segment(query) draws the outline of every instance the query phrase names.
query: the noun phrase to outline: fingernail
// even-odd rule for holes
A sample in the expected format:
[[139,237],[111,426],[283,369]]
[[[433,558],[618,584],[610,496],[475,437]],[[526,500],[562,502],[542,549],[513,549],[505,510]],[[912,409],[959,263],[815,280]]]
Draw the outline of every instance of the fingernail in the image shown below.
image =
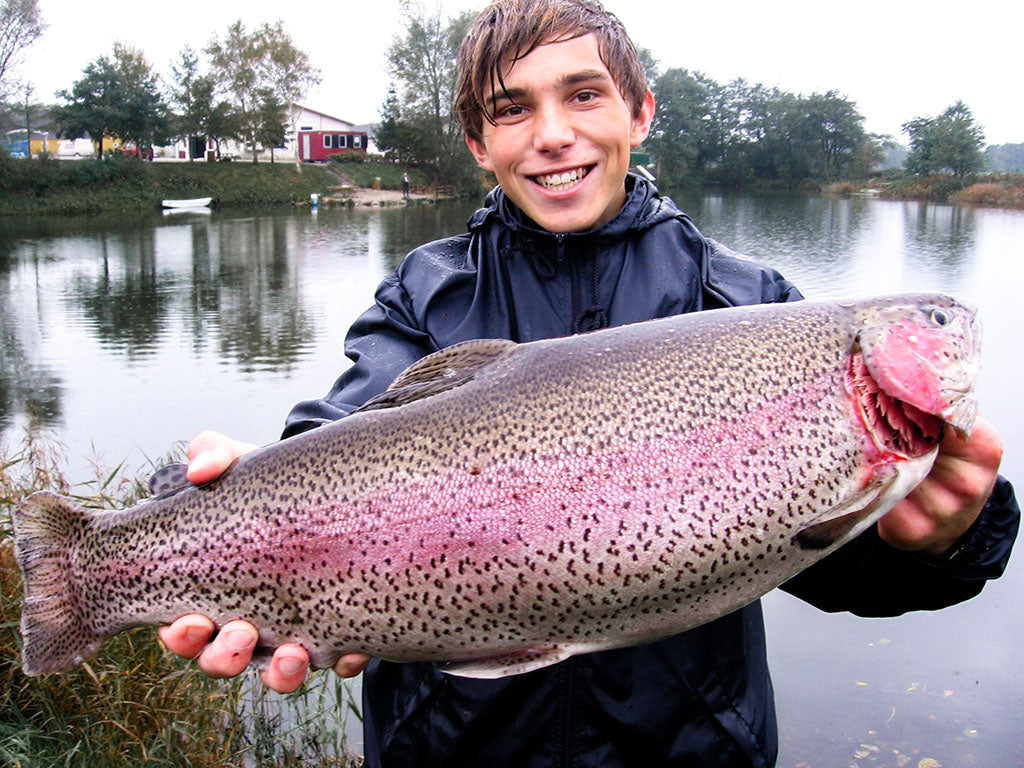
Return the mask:
[[204,641],[208,638],[210,631],[208,627],[197,625],[190,625],[185,630],[185,636],[188,641],[196,643]]
[[192,474],[197,471],[201,471],[207,469],[210,465],[214,463],[215,459],[214,453],[210,450],[206,450],[201,452],[191,459],[188,465],[188,473]]
[[255,638],[248,632],[244,630],[234,630],[227,633],[224,640],[225,644],[230,650],[238,652],[247,650],[255,646]]
[[278,668],[280,672],[287,676],[294,676],[304,671],[305,664],[303,660],[295,657],[286,657],[278,660]]

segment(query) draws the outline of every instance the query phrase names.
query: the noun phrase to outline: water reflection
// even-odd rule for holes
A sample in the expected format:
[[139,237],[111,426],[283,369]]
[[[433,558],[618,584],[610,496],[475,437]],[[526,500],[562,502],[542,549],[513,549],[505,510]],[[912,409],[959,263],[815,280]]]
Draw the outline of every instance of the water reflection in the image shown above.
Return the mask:
[[[472,206],[441,206],[392,210],[324,209],[317,212],[216,213],[124,218],[41,219],[0,222],[0,305],[3,327],[0,349],[0,429],[8,430],[34,412],[43,424],[72,429],[71,422],[89,423],[91,429],[118,432],[109,402],[87,410],[107,413],[107,423],[76,413],[65,419],[65,399],[96,402],[86,391],[93,386],[125,392],[120,409],[152,410],[148,403],[186,397],[224,376],[224,387],[259,385],[251,376],[261,373],[285,382],[297,377],[306,383],[294,400],[320,395],[345,365],[339,351],[344,328],[370,303],[374,286],[412,248],[445,232],[462,231]],[[274,424],[284,416],[288,404],[275,404]],[[315,381],[305,382],[305,371],[318,371]],[[249,393],[246,397],[265,403],[268,397]],[[175,434],[171,440],[187,439],[188,434]]]

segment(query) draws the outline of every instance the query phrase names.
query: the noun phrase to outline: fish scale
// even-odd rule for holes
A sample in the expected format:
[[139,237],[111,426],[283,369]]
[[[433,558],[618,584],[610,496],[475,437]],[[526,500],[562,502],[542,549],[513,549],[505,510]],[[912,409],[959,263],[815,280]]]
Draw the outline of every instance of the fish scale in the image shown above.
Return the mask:
[[[963,431],[970,429],[978,351],[975,313],[946,296],[911,295],[846,302],[808,302],[717,310],[528,344],[491,340],[462,343],[424,359],[399,376],[389,390],[346,419],[247,454],[213,484],[169,490],[126,511],[88,512],[53,494],[33,494],[15,515],[16,555],[25,575],[24,668],[31,674],[66,668],[92,654],[104,639],[132,625],[166,623],[185,613],[202,612],[220,624],[242,617],[259,627],[261,657],[286,641],[304,644],[315,667],[329,667],[344,653],[358,651],[402,661],[445,660],[451,673],[492,678],[538,668],[577,653],[648,642],[714,619],[755,599],[862,531],[917,484],[935,459],[934,442],[919,436],[897,451],[875,433],[850,382],[856,359],[884,361],[873,379],[893,382],[918,420],[944,418]],[[915,391],[900,361],[924,356],[936,373],[929,391]]]

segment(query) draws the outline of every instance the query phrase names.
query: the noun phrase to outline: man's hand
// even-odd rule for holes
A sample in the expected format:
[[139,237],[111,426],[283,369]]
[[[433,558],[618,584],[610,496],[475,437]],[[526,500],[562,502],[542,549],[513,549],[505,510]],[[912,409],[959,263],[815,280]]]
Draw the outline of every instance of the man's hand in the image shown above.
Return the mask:
[[[170,625],[159,629],[160,638],[173,653],[186,658],[196,658],[200,669],[209,676],[218,678],[236,676],[248,666],[258,639],[258,632],[253,625],[241,620],[229,622],[213,638],[215,623],[205,616],[194,614],[179,618]],[[187,475],[190,482],[199,485],[215,479],[237,459],[258,446],[232,439],[214,431],[205,431],[192,440],[188,448],[189,465]],[[305,679],[310,660],[305,649],[296,644],[285,644],[276,649],[269,665],[261,674],[262,681],[273,690],[283,693],[291,692],[299,688]],[[345,654],[333,667],[341,677],[351,677],[360,673],[370,660],[366,654]]]
[[972,525],[992,492],[1003,452],[1003,441],[988,420],[978,417],[969,439],[962,439],[953,429],[947,429],[934,465],[928,476],[910,494],[878,522],[878,530],[882,539],[897,549],[923,551],[934,556],[944,555]]
[[[256,627],[244,621],[228,622],[210,643],[215,627],[209,618],[194,614],[181,617],[169,626],[159,628],[160,638],[171,651],[186,658],[197,658],[198,667],[208,676],[218,678],[236,676],[248,666],[258,638]],[[299,688],[305,679],[309,664],[308,653],[299,644],[285,644],[277,648],[268,667],[261,672],[261,679],[267,687],[282,693],[289,693]],[[341,656],[333,668],[341,677],[352,677],[359,674],[370,661],[370,656],[354,653]]]
[[192,484],[199,485],[212,481],[222,473],[239,457],[255,449],[257,445],[234,440],[220,433],[212,431],[204,431],[195,437],[188,446],[188,467],[187,478]]

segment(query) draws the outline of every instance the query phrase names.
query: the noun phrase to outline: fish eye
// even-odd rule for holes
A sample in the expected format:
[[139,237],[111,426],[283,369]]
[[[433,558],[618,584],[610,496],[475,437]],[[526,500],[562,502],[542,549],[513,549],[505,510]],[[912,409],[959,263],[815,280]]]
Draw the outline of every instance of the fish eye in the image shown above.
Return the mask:
[[950,321],[950,318],[947,312],[939,308],[932,308],[929,314],[929,318],[933,324],[939,327],[944,327],[948,325]]

